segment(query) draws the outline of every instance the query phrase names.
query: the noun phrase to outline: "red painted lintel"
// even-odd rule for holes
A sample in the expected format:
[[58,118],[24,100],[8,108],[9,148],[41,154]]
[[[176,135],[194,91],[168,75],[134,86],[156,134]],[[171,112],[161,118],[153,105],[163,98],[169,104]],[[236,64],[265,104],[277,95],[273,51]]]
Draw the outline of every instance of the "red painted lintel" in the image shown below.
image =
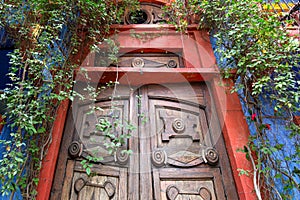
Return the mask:
[[[106,83],[109,81],[115,80],[118,75],[118,81],[122,84],[138,85],[155,84],[171,83],[190,82],[209,81],[214,78],[220,75],[218,71],[214,68],[180,68],[172,69],[168,68],[162,69],[163,68],[158,69],[144,68],[140,69],[136,68],[116,68],[112,67],[110,68],[92,67],[86,67],[85,69],[89,76],[90,82],[99,83]],[[77,71],[76,81],[80,81],[83,82],[87,81],[84,75]],[[130,83],[127,81],[130,80]]]

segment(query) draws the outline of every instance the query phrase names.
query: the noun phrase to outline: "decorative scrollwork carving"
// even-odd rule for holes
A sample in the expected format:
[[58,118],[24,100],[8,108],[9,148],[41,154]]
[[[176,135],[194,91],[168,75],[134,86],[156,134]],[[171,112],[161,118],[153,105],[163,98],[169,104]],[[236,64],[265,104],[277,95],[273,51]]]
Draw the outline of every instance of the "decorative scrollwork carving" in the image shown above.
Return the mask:
[[165,165],[166,161],[166,153],[162,150],[156,150],[152,152],[152,162],[154,166],[159,167],[163,167],[161,166]]
[[185,124],[183,120],[179,118],[178,118],[174,119],[174,120],[172,124],[173,130],[177,133],[182,133],[185,129]]
[[75,158],[76,158],[80,157],[82,152],[83,148],[82,144],[77,141],[73,141],[70,145],[68,149],[69,156],[74,159]]
[[163,109],[159,110],[159,116],[163,123],[162,136],[162,141],[167,142],[165,141],[169,141],[171,137],[175,137],[179,135],[181,136],[179,137],[189,137],[193,139],[193,141],[199,141],[202,136],[201,127],[198,116],[194,115],[195,114],[187,113],[182,111],[178,111],[169,109],[165,108],[167,109]]
[[127,163],[129,158],[129,154],[123,151],[126,149],[122,148],[119,148],[116,153],[117,164],[118,163],[122,165],[128,164]]
[[79,193],[86,184],[87,181],[83,178],[79,178],[75,181],[74,188],[77,193]]
[[205,200],[211,200],[212,198],[211,192],[206,188],[205,187],[201,187],[199,190],[199,194],[202,199]]
[[167,66],[170,68],[176,68],[177,67],[177,63],[174,59],[170,59],[172,60],[169,60]]
[[155,4],[147,3],[143,3],[143,1],[140,5],[140,9],[138,11],[134,11],[127,9],[125,12],[124,20],[124,24],[149,24],[166,23],[167,18],[168,17],[164,16],[164,13],[161,7],[161,6]]
[[195,191],[191,191],[182,189],[182,191],[175,185],[169,185],[166,190],[166,195],[168,200],[174,200],[176,199],[178,195],[183,195],[187,196],[192,195],[198,195],[204,200],[212,200],[212,195],[210,191],[210,190],[205,187],[200,187],[199,190]]
[[103,185],[101,184],[92,183],[81,177],[76,180],[74,186],[75,192],[78,193],[86,186],[96,187],[100,188],[104,188],[105,191],[110,199],[115,195],[116,188],[114,184],[109,180],[105,181]]
[[174,185],[169,185],[166,190],[166,195],[168,200],[175,200],[179,193],[179,189]]
[[114,196],[116,189],[115,185],[111,182],[108,180],[103,184],[103,188],[104,188],[106,192],[110,199],[111,198]]
[[205,149],[205,153],[204,154],[208,164],[212,165],[216,165],[219,159],[219,157],[218,153],[214,148],[210,147],[209,147]]
[[137,68],[143,68],[145,64],[143,59],[138,57],[136,59],[135,57],[132,61],[132,67]]

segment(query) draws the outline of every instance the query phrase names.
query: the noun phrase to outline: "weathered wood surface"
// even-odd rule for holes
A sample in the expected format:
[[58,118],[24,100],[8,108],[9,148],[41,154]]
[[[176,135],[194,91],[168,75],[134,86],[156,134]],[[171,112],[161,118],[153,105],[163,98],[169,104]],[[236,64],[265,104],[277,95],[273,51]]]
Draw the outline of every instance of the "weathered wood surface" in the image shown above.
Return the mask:
[[[204,84],[196,83],[190,84],[181,84],[149,85],[138,88],[133,88],[122,86],[118,89],[119,97],[115,99],[114,106],[117,110],[118,120],[129,122],[138,127],[132,132],[132,136],[125,144],[123,148],[130,149],[134,152],[125,163],[117,162],[102,149],[99,155],[106,156],[106,162],[95,164],[91,171],[95,176],[88,177],[80,163],[83,157],[71,158],[68,154],[68,147],[74,140],[85,143],[82,151],[88,151],[88,148],[94,148],[98,145],[90,142],[92,137],[101,140],[101,133],[90,134],[94,128],[97,119],[108,116],[110,109],[108,97],[112,90],[107,90],[104,96],[99,96],[97,104],[103,107],[103,111],[96,113],[93,117],[87,116],[87,104],[79,105],[75,114],[70,112],[74,119],[66,125],[65,132],[55,179],[52,189],[51,199],[125,199],[136,200],[141,199],[182,200],[186,199],[201,200],[220,200],[224,199],[233,200],[238,199],[233,180],[229,163],[220,129],[209,93],[208,89]],[[116,129],[116,134],[124,134],[126,129]]]

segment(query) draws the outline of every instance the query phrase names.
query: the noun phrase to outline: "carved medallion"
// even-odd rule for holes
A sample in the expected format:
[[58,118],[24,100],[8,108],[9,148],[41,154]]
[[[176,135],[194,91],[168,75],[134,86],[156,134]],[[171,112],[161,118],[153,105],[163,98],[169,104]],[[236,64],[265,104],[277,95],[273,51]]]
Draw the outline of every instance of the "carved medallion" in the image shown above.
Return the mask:
[[74,159],[75,158],[76,158],[80,157],[83,150],[83,145],[77,141],[73,141],[70,145],[68,149],[69,156]]
[[219,156],[217,151],[213,148],[211,147],[209,147],[205,149],[205,158],[208,164],[212,165],[216,165],[219,159]]
[[181,133],[183,132],[185,128],[185,124],[183,120],[179,118],[175,118],[177,119],[174,119],[172,124],[173,130],[177,133]]
[[138,57],[136,59],[135,57],[132,61],[132,67],[137,68],[143,68],[145,64],[143,59]]
[[123,148],[119,148],[116,153],[117,164],[118,163],[122,165],[124,165],[128,163],[129,158],[129,154],[123,151],[127,149]]
[[153,151],[152,153],[152,157],[151,157],[153,165],[157,167],[161,167],[166,164],[166,155],[165,151],[161,150],[158,149],[158,150]]
[[169,59],[167,66],[170,68],[176,68],[177,66],[177,62],[175,60],[171,59],[170,61]]

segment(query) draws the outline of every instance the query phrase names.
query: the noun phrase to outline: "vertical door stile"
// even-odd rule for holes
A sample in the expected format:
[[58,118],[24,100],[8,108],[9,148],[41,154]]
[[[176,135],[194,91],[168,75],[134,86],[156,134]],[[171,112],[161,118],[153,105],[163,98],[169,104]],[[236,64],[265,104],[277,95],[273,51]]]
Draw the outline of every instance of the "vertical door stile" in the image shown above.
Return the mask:
[[[130,155],[128,173],[129,180],[128,181],[128,199],[132,200],[139,199],[139,183],[139,171],[140,171],[139,166],[139,143],[138,116],[138,111],[139,113],[138,107],[139,107],[137,102],[136,101],[136,94],[135,90],[130,92],[129,103],[129,122],[135,126],[137,128],[131,132],[131,136],[129,140],[129,149],[132,150],[132,155]],[[124,198],[120,197],[120,200]]]
[[[209,106],[210,112],[208,116],[211,118],[208,120],[210,133],[214,145],[216,149],[222,149],[219,152],[220,161],[220,170],[223,177],[223,186],[226,198],[227,199],[238,199],[238,195],[236,189],[235,182],[233,178],[232,169],[227,153],[222,132],[222,126],[221,122],[218,117],[215,106],[214,101],[212,98],[207,98],[207,99]],[[206,91],[211,93],[211,91],[208,91],[209,87]]]
[[[156,115],[155,110],[155,106],[153,101],[155,101],[148,96],[148,104],[149,118],[149,122],[150,126],[149,129],[151,136],[151,157],[152,157],[155,150],[156,149],[159,147],[158,140],[158,136],[159,132],[157,129]],[[153,195],[155,200],[160,200],[161,198],[161,184],[159,172],[159,169],[153,167],[153,164],[151,164],[152,168],[153,180],[153,191],[154,195]]]
[[152,183],[151,168],[150,151],[151,151],[150,147],[151,137],[149,129],[150,128],[148,112],[148,100],[147,87],[143,87],[143,88],[139,90],[139,110],[140,108],[139,115],[139,122],[140,152],[140,199],[145,199],[149,200],[153,199]]
[[58,159],[58,163],[61,163],[61,165],[57,165],[56,169],[55,176],[52,187],[51,195],[50,200],[59,199],[60,197],[69,199],[69,194],[68,190],[71,183],[73,174],[73,170],[75,162],[73,161],[69,161],[67,152],[69,144],[70,144],[73,138],[73,133],[77,130],[75,130],[73,125],[74,123],[73,114],[72,110],[69,110],[64,132],[63,139],[62,141],[59,155],[61,155]]
[[212,117],[214,114],[213,109],[210,107],[212,106],[210,97],[209,93],[210,94],[207,87],[203,87],[205,88],[201,88],[204,98],[205,109],[202,114],[203,114],[202,119],[204,120],[203,127],[205,127],[204,130],[204,144],[206,144],[208,146],[213,146],[215,138],[214,139],[213,133],[214,135],[216,131],[217,132],[221,129],[215,130],[210,127],[215,126],[219,126],[218,124],[214,124],[218,122],[213,122],[213,117]]

